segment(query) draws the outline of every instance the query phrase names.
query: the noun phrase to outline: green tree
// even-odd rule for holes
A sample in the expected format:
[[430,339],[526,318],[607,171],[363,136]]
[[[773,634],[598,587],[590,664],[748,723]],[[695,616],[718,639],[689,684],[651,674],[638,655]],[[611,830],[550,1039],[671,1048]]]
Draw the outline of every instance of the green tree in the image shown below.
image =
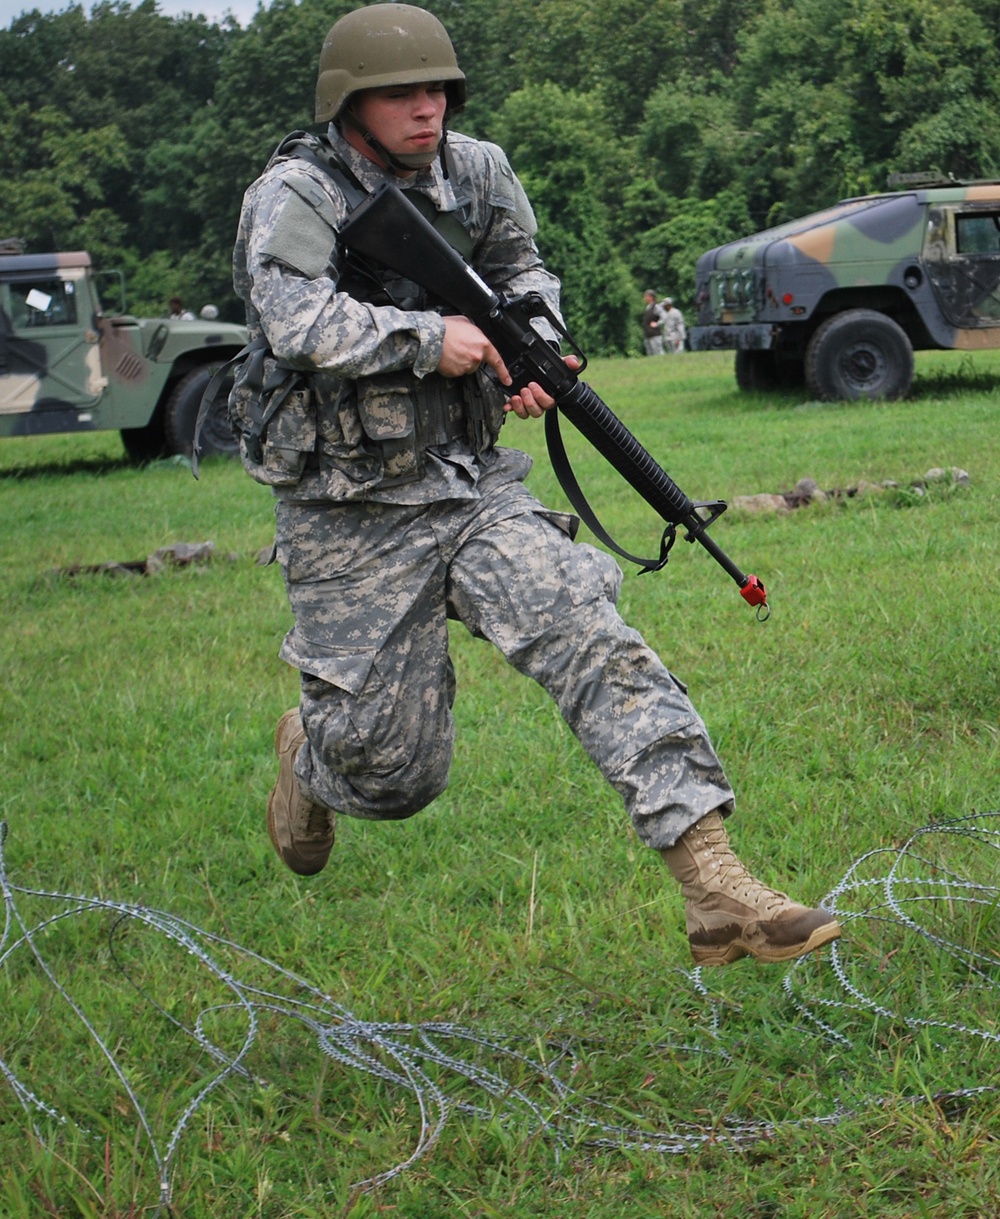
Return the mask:
[[762,12],[744,34],[731,92],[740,129],[746,133],[740,148],[740,177],[756,224],[772,223],[829,203],[849,193],[858,171],[857,129],[861,120],[855,100],[860,88],[858,68],[845,38],[847,5],[830,5],[824,0],[768,0]]
[[628,189],[622,213],[625,233],[632,233],[623,243],[630,253],[629,268],[632,276],[643,288],[650,287],[660,295],[669,292],[678,304],[690,309],[693,305],[692,295],[695,265],[701,252],[744,235],[752,229],[744,197],[738,188],[726,189],[710,199],[676,198],[659,189],[650,178],[635,181]]
[[333,21],[356,6],[349,0],[332,5],[321,0],[276,0],[269,9],[260,9],[241,36],[228,45],[221,59],[212,106],[202,109],[185,129],[155,151],[164,165],[181,156],[190,173],[190,182],[182,178],[174,184],[177,206],[196,216],[197,248],[202,267],[205,292],[219,305],[225,316],[238,321],[240,307],[231,290],[231,256],[243,194],[263,169],[281,137],[296,129],[316,129],[313,119],[316,65],[323,40]]
[[78,133],[67,127],[64,115],[50,106],[32,113],[26,105],[13,106],[0,94],[0,154],[11,169],[0,178],[0,214],[13,235],[23,237],[33,249],[57,250],[81,248],[84,224],[103,252],[113,257],[119,252],[115,241],[124,235],[124,227],[105,203],[121,171],[127,166],[127,154],[118,128],[114,124]]
[[[567,320],[588,351],[625,351],[637,345],[637,294],[647,281],[688,300],[694,261],[709,246],[845,197],[883,189],[889,170],[931,170],[967,178],[1000,174],[1000,0],[635,0],[505,0],[424,0],[449,28],[469,84],[469,105],[456,126],[504,144],[536,205],[545,260],[563,278]],[[193,303],[211,300],[232,320],[241,316],[231,288],[230,257],[242,195],[284,133],[311,126],[316,60],[327,29],[357,0],[276,0],[246,26],[162,15],[155,0],[99,0],[89,14],[75,2],[53,15],[29,9],[0,32],[0,210],[4,234],[25,236],[34,248],[90,248],[103,264],[125,266],[133,282],[133,302],[156,306],[173,290]]]
[[873,125],[881,137],[881,146],[872,152],[889,167],[902,170],[934,169],[961,177],[985,176],[1000,170],[1000,133],[997,122],[1000,100],[996,5],[992,6],[990,26],[971,4],[959,0],[856,0],[848,27],[850,45],[864,77],[871,82],[879,122]]
[[685,76],[676,82],[658,87],[648,98],[644,117],[637,136],[639,154],[650,162],[658,181],[666,191],[677,197],[709,198],[718,192],[731,188],[741,177],[749,133],[741,129],[733,99],[727,95],[723,79],[713,72],[699,79]]
[[597,355],[629,350],[635,340],[633,319],[635,286],[616,245],[613,216],[607,202],[612,182],[617,186],[626,169],[623,149],[609,128],[600,96],[569,93],[553,83],[525,88],[509,97],[491,135],[504,146],[533,203],[539,225],[538,243],[547,265],[562,281],[564,315],[571,333],[586,352]]
[[970,2],[963,0],[855,0],[832,6],[824,0],[768,0],[759,16],[743,31],[730,94],[741,129],[749,133],[741,148],[741,177],[755,217],[773,222],[826,205],[843,196],[883,189],[889,170],[935,169],[961,176],[982,176],[996,171],[998,91],[996,23],[991,30]]
[[[189,162],[185,134],[211,105],[219,65],[228,44],[240,36],[239,27],[210,25],[203,17],[168,18],[159,13],[155,0],[145,0],[136,7],[104,0],[87,16],[78,4],[56,14],[26,13],[0,33],[0,138],[5,167],[0,197],[6,227],[14,226],[35,249],[88,248],[98,263],[117,266],[174,265],[199,243],[200,222],[189,201],[194,181],[212,169]],[[163,142],[176,142],[165,156]]]
[[583,3],[579,0],[548,0],[542,5],[529,0],[512,0],[503,8],[523,30],[513,54],[516,81],[523,87],[534,83],[551,82],[570,92],[584,91],[603,97],[605,125],[620,135],[632,134],[641,119],[646,96],[663,81],[675,80],[683,65],[683,9],[678,0],[605,0],[600,4]]

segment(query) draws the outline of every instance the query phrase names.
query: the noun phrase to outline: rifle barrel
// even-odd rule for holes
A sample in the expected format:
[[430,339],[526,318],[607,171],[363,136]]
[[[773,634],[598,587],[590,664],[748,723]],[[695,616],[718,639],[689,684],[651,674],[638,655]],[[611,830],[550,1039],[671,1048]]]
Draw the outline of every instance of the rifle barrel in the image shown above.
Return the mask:
[[739,586],[746,600],[752,605],[766,605],[766,596],[762,585],[756,577],[745,573],[708,534],[706,522],[698,515],[697,506],[676,484],[640,442],[588,384],[579,380],[558,398],[558,407],[565,416],[658,514],[669,524],[684,526],[688,539],[699,543]]
[[587,383],[578,380],[569,392],[558,399],[558,406],[566,417],[664,520],[678,525],[694,514],[694,502],[683,492],[632,433]]

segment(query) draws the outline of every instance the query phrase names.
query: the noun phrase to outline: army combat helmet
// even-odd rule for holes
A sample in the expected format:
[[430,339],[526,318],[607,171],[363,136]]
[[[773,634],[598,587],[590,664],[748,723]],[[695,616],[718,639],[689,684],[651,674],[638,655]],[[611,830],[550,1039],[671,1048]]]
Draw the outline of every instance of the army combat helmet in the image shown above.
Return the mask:
[[316,122],[351,122],[382,157],[399,169],[420,169],[433,162],[438,149],[420,154],[390,154],[364,129],[350,110],[349,99],[360,90],[443,81],[447,99],[446,120],[466,103],[465,75],[459,67],[451,40],[442,23],[432,14],[411,4],[381,3],[358,9],[339,19],[328,32],[320,54],[315,107]]

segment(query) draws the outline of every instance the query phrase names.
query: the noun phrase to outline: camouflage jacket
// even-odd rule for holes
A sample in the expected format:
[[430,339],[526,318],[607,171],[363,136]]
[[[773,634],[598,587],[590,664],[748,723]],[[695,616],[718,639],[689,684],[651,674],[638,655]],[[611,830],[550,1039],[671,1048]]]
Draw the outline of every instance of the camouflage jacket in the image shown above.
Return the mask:
[[[263,340],[253,384],[276,384],[285,372],[282,403],[269,420],[263,446],[243,455],[247,470],[286,499],[315,501],[365,498],[414,504],[450,496],[475,497],[479,469],[490,462],[503,417],[502,396],[479,375],[450,381],[435,372],[442,353],[444,324],[437,310],[367,302],[358,290],[340,290],[350,271],[335,237],[351,206],[336,179],[319,164],[280,150],[245,194],[234,254],[234,284],[246,307],[250,340]],[[331,125],[328,138],[333,149],[365,189],[373,192],[383,180],[425,194],[439,211],[456,213],[472,244],[471,265],[493,289],[511,295],[534,290],[558,313],[558,281],[545,270],[533,240],[536,225],[526,198],[501,149],[456,133],[448,133],[448,175],[439,160],[410,179],[394,177],[354,150]],[[468,434],[440,449],[421,435],[422,402],[455,396],[456,384],[469,418]],[[237,378],[230,405],[238,430],[252,403],[248,360]],[[302,374],[289,389],[288,369]]]

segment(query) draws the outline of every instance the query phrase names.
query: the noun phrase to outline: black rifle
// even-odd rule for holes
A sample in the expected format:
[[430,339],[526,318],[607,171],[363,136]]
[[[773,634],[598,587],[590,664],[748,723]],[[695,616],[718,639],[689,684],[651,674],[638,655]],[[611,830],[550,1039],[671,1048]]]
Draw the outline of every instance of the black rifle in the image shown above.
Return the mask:
[[340,241],[347,250],[385,266],[426,289],[435,300],[474,321],[499,352],[513,380],[507,392],[514,394],[535,381],[556,401],[558,408],[666,522],[657,559],[639,559],[621,550],[607,535],[587,504],[569,466],[559,433],[556,410],[546,411],[546,434],[556,474],[575,509],[600,539],[645,570],[659,570],[666,562],[679,525],[686,530],[686,541],[700,543],[739,585],[742,597],[764,617],[767,613],[766,589],[756,576],[745,574],[706,533],[709,526],[726,509],[725,501],[695,502],[687,497],[596,393],[564,361],[558,347],[544,339],[532,325],[533,318],[544,318],[572,349],[584,370],[586,359],[541,296],[534,292],[507,300],[495,294],[398,189],[387,182],[352,211],[340,231]]

